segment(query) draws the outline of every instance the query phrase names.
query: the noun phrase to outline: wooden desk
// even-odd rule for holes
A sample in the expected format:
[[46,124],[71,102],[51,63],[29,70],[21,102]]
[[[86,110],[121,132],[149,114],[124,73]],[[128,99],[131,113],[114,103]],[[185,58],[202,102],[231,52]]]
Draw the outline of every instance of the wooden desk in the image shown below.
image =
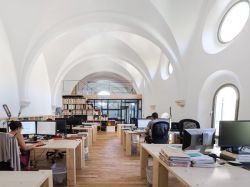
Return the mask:
[[180,144],[180,132],[176,131],[169,131],[169,143],[172,144]]
[[117,134],[119,138],[121,135],[121,128],[126,127],[133,127],[136,125],[134,124],[117,124]]
[[124,133],[125,139],[125,152],[126,156],[131,156],[132,154],[132,142],[133,144],[132,140],[132,136],[134,135],[138,135],[145,134],[145,131],[125,131],[125,135]]
[[73,127],[72,129],[73,131],[88,132],[89,140],[88,144],[90,148],[92,146],[93,142],[93,128],[91,127]]
[[[159,161],[159,153],[162,148],[167,145],[165,144],[141,144],[140,151],[141,172],[141,178],[146,178],[146,170],[148,163],[148,157],[151,156],[152,156],[153,160],[153,173],[152,186],[154,187],[158,187],[159,185],[159,175],[158,177],[160,164]],[[164,180],[163,183],[165,182]]]
[[0,171],[0,187],[45,187],[53,187],[52,171],[50,170],[41,170],[39,171]]
[[153,187],[168,187],[168,176],[169,172],[177,178],[181,182],[183,187],[233,187],[237,186],[242,187],[248,187],[250,183],[250,172],[244,169],[235,166],[225,165],[220,167],[210,168],[183,167],[171,167],[169,166],[159,158],[159,151],[167,144],[142,144],[141,149],[141,177],[144,178],[146,177],[146,171],[148,155],[151,155],[153,158]]
[[46,145],[39,147],[34,148],[37,149],[46,149],[44,150],[53,149],[66,149],[66,157],[67,177],[67,185],[75,185],[76,183],[76,169],[82,169],[83,167],[83,162],[84,164],[82,153],[83,153],[82,146],[82,141],[76,140],[49,140]]
[[85,146],[83,147],[89,147],[89,143],[87,142],[91,141],[90,138],[90,137],[88,132],[79,132],[79,133],[75,135],[87,138],[85,140]]
[[81,146],[82,144],[82,167],[86,166],[85,165],[85,150],[87,138],[83,136],[81,136],[77,134],[67,134],[67,135],[66,139],[69,140],[81,140],[82,142]]
[[123,147],[125,151],[125,131],[132,130],[129,128],[122,128],[121,131],[121,144],[124,145]]
[[97,134],[97,129],[99,125],[100,127],[100,123],[84,123],[82,124],[86,127],[88,127],[88,126],[93,128],[93,132],[92,130],[93,134],[92,135],[93,141],[94,142],[96,142]]

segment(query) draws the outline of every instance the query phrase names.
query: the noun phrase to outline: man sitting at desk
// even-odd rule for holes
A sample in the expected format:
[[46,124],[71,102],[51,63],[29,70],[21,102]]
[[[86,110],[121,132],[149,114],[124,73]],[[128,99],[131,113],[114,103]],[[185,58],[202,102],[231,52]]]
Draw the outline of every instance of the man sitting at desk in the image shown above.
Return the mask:
[[146,143],[152,143],[163,144],[167,143],[168,139],[168,135],[169,125],[168,120],[167,122],[165,115],[164,117],[162,116],[164,119],[158,119],[158,113],[154,112],[153,114],[152,112],[152,121],[149,122],[146,131],[146,135],[145,139]]
[[25,170],[29,163],[30,151],[32,149],[35,147],[43,144],[42,142],[34,143],[36,144],[26,145],[22,134],[21,135],[22,127],[22,123],[19,121],[11,121],[9,124],[9,125],[11,132],[9,132],[9,134],[17,138],[18,144],[20,148],[21,153],[20,155],[21,167]]
[[154,122],[154,120],[158,119],[158,113],[154,112],[153,114],[152,112],[152,115],[147,117],[147,118],[151,117],[151,121],[148,123],[146,130],[145,128],[146,131],[145,135],[146,133],[145,142],[148,143],[152,143],[152,135],[151,128],[152,130],[152,125]]

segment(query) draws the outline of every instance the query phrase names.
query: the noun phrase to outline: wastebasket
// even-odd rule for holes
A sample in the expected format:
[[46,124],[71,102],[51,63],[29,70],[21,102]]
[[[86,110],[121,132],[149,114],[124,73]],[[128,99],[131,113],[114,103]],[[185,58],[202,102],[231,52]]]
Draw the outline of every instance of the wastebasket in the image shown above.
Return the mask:
[[52,165],[51,168],[53,176],[53,183],[56,184],[60,184],[60,185],[64,184],[66,185],[67,173],[66,166],[64,164],[58,163],[56,163]]

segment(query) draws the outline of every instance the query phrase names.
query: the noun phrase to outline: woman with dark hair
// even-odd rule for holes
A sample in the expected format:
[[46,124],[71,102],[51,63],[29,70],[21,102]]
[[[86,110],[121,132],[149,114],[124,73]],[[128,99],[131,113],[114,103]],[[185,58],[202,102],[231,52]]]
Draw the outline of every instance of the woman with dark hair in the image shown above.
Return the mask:
[[20,158],[22,168],[26,168],[28,165],[29,164],[30,150],[37,146],[42,144],[42,142],[39,142],[35,144],[25,144],[25,142],[22,133],[21,135],[22,127],[22,123],[19,121],[12,121],[9,123],[9,127],[11,131],[9,134],[17,138],[18,144],[20,148],[21,153]]

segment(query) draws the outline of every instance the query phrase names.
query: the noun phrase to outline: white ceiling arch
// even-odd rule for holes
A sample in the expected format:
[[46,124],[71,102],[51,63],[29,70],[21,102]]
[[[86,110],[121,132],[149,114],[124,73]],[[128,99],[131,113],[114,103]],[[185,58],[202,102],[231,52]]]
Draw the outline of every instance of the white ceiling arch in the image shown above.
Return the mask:
[[[140,93],[139,87],[139,83],[134,80],[138,79],[138,81],[142,80],[141,74],[138,72],[138,78],[134,77],[132,76],[131,71],[137,71],[137,70],[128,63],[127,64],[123,63],[123,67],[121,64],[112,62],[111,61],[110,59],[106,59],[105,65],[100,65],[105,61],[103,57],[101,57],[96,59],[95,58],[85,59],[85,61],[82,61],[73,65],[72,66],[72,67],[62,74],[60,78],[55,86],[52,90],[52,102],[56,105],[60,105],[60,99],[58,104],[58,100],[62,94],[62,81],[65,80],[80,80],[83,78],[95,73],[102,72],[108,72],[115,73],[119,75],[125,79],[129,81],[132,81],[133,86],[137,93]],[[76,83],[75,83],[71,85],[70,90],[74,87]],[[124,68],[125,65],[130,66],[130,69],[126,68]],[[117,60],[114,61],[117,62]],[[88,71],[85,70],[87,69]]]
[[[73,62],[79,62],[83,59],[89,58],[92,57],[96,58],[97,56],[101,56],[112,59],[116,59],[120,62],[125,61],[129,63],[133,66],[137,68],[144,76],[144,77],[148,82],[151,78],[150,77],[149,71],[144,62],[145,60],[142,59],[132,48],[122,41],[116,38],[111,37],[110,35],[106,35],[106,32],[103,36],[103,34],[99,34],[92,37],[86,40],[74,48],[60,65],[61,66],[57,68],[58,70],[58,75],[66,70],[67,70],[69,65],[72,65]],[[157,61],[156,64],[157,66]]]
[[[103,15],[99,17],[95,14],[95,18],[98,18],[96,23],[105,23],[103,22],[110,23],[114,26],[116,22],[116,28],[107,28],[110,30],[125,29],[126,33],[128,31],[137,34],[146,38],[157,45],[157,46],[163,50],[172,61],[175,68],[177,73],[178,69],[178,59],[177,61],[178,51],[174,53],[166,39],[162,38],[161,34],[157,33],[156,29],[150,28],[141,22],[137,20],[132,19],[125,15],[121,16],[120,14],[114,16],[111,12],[100,15]],[[35,62],[36,56],[46,48],[50,43],[52,41],[58,38],[59,36],[62,37],[68,33],[72,32],[72,27],[69,29],[63,28],[65,29],[58,29],[64,26],[69,26],[68,23],[55,28],[43,35],[40,40],[36,41],[36,45],[33,45],[32,49],[28,54],[26,60],[25,68],[24,68],[26,72],[21,79],[21,83],[25,83],[29,76],[29,68],[31,64]],[[79,28],[79,25],[83,25],[87,23],[78,24],[81,19],[77,19],[76,22],[71,20],[72,22],[77,23],[73,29]],[[170,39],[174,45],[175,47],[174,38]],[[112,14],[113,16],[108,17],[107,14],[109,15]],[[25,87],[25,85],[22,86]]]
[[84,58],[76,59],[78,60],[74,61],[68,66],[60,71],[60,74],[58,74],[52,87],[53,92],[59,88],[60,86],[60,81],[65,80],[65,76],[75,67],[80,64],[85,66],[85,68],[83,68],[83,72],[79,73],[79,79],[76,80],[80,80],[85,77],[83,76],[85,72],[89,72],[91,68],[95,69],[99,69],[106,68],[109,66],[109,71],[118,72],[120,71],[117,71],[122,69],[122,70],[126,72],[127,75],[131,78],[127,80],[132,80],[135,82],[136,86],[135,88],[139,87],[140,84],[143,79],[148,83],[149,83],[149,81],[146,76],[143,72],[141,72],[135,67],[129,63],[121,59],[116,58],[98,54],[100,55],[90,56],[84,56]]

